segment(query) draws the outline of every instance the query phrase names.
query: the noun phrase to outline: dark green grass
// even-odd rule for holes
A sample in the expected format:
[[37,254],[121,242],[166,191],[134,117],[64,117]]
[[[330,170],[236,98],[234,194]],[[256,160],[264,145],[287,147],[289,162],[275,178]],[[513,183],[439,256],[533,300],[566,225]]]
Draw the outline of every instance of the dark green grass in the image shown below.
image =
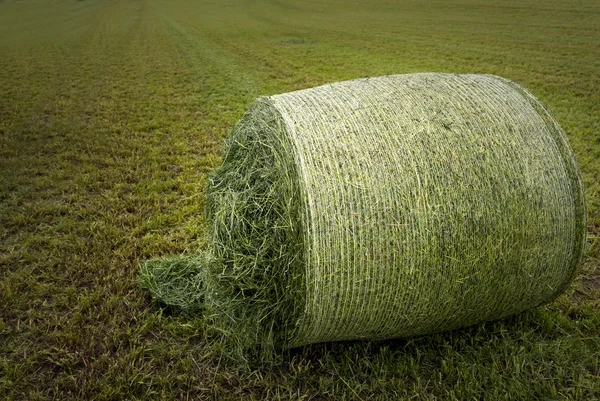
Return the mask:
[[[600,7],[597,2],[480,2],[312,1],[131,1],[0,1],[0,399],[317,399],[600,399],[600,118],[600,53]],[[224,367],[218,356],[205,346],[206,335],[203,321],[161,310],[137,286],[139,262],[156,256],[193,253],[205,245],[204,196],[207,174],[220,163],[221,142],[253,98],[351,78],[418,71],[493,73],[520,82],[542,100],[565,129],[583,173],[588,204],[588,250],[583,271],[572,288],[551,305],[503,321],[432,336],[378,343],[343,343],[312,346],[285,353],[276,367],[243,371]]]

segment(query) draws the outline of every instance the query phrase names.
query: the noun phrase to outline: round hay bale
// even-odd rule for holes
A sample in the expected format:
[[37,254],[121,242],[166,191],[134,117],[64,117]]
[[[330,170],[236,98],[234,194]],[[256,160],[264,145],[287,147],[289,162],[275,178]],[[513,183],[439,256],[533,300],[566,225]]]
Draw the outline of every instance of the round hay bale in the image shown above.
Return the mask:
[[208,219],[212,241],[211,260],[204,276],[206,313],[242,347],[252,345],[292,347],[317,342],[359,339],[383,339],[424,334],[501,318],[545,303],[560,294],[575,275],[583,250],[585,209],[581,178],[573,154],[560,127],[534,96],[512,81],[493,76],[423,73],[354,80],[258,99],[250,108],[226,142],[223,165],[211,176],[208,191]]

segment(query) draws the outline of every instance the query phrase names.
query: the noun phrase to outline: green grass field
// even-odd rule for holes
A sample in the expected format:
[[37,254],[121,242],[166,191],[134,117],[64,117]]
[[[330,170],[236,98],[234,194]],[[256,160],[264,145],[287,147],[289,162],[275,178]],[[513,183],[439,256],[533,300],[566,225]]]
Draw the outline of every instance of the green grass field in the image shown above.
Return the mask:
[[[0,0],[0,400],[232,399],[379,400],[401,399],[480,400],[600,400],[600,3],[596,1],[525,0],[521,1],[309,0]],[[496,74],[519,82],[541,99],[564,128],[577,157],[587,187],[589,247],[582,273],[566,294],[547,306],[502,321],[431,336],[373,343],[355,342],[315,345],[286,352],[275,366],[246,369],[229,368],[207,344],[202,319],[191,319],[161,310],[137,286],[139,261],[157,256],[193,252],[205,246],[204,191],[207,174],[220,163],[221,142],[254,98],[346,79],[422,71]]]

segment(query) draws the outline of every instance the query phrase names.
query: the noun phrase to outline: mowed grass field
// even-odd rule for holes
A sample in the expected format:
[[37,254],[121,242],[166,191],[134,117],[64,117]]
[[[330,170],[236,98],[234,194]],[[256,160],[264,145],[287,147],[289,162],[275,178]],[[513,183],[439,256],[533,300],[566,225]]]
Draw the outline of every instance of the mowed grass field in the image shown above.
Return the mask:
[[[600,400],[600,3],[596,1],[546,1],[287,0],[0,0],[0,400],[256,399],[355,400]],[[517,81],[538,96],[565,129],[584,175],[588,208],[588,247],[582,272],[568,292],[550,304],[506,320],[430,336],[381,342],[352,342],[314,345],[283,353],[278,364],[241,369],[226,365],[207,343],[202,318],[190,318],[162,310],[137,288],[139,262],[155,256],[194,252],[205,246],[204,191],[207,174],[220,163],[221,142],[254,98],[346,79],[423,71],[497,74]]]

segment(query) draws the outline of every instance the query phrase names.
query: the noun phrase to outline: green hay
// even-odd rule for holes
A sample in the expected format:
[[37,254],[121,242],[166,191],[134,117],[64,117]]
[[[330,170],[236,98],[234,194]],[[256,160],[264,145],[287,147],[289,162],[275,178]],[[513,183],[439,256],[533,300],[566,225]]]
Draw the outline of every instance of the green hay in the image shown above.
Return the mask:
[[350,81],[260,99],[253,105],[227,141],[223,164],[211,177],[208,192],[208,218],[211,244],[202,266],[203,287],[198,292],[206,318],[232,345],[233,353],[241,357],[249,349],[258,349],[264,356],[276,349],[326,341],[361,339],[383,339],[431,333],[504,317],[546,303],[561,293],[575,275],[583,252],[585,208],[580,174],[562,130],[531,93],[506,79],[482,75],[411,74]]
[[141,265],[139,287],[149,292],[158,303],[174,308],[185,313],[197,313],[204,310],[204,291],[203,278],[205,266],[207,265],[206,254],[189,256],[176,256],[145,261]]
[[229,347],[237,358],[243,356],[248,346],[258,349],[263,357],[267,357],[275,348],[289,344],[294,337],[305,303],[303,245],[300,208],[300,194],[295,163],[280,115],[267,101],[259,100],[253,105],[226,142],[223,164],[212,175],[209,181],[207,219],[209,223],[211,251],[214,262],[208,266],[206,277],[206,306],[209,311],[206,315],[213,324],[235,343]]

